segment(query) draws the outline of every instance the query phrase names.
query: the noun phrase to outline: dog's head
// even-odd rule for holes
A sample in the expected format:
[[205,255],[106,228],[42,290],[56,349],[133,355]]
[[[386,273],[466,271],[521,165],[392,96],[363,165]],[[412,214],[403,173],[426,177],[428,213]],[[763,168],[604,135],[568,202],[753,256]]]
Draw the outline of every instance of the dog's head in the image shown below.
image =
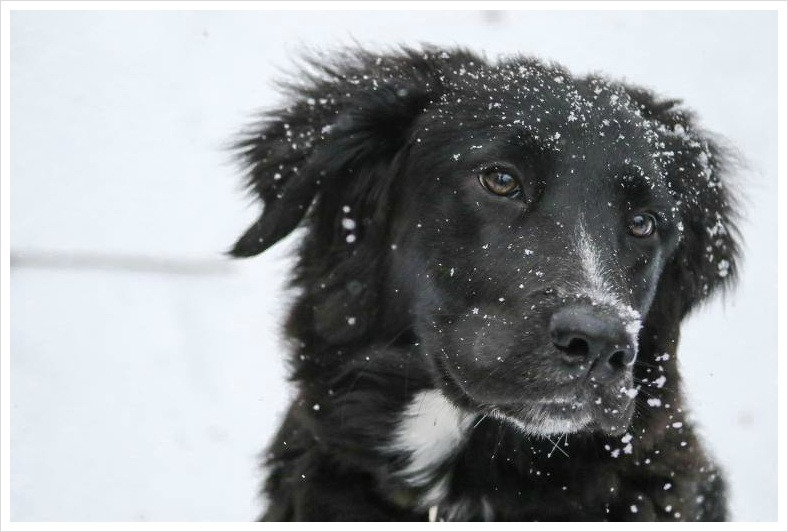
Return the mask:
[[736,247],[729,194],[721,178],[725,161],[717,144],[692,125],[692,117],[674,101],[659,101],[646,91],[596,78],[577,79],[558,67],[515,58],[492,65],[468,53],[427,50],[382,56],[360,53],[321,70],[306,86],[295,87],[293,106],[271,114],[239,147],[250,167],[250,183],[266,206],[263,215],[234,246],[235,256],[257,255],[304,221],[309,227],[297,272],[310,312],[298,314],[329,344],[387,340],[382,336],[408,327],[445,394],[462,407],[505,418],[527,431],[541,434],[598,430],[617,434],[628,427],[637,391],[633,368],[641,355],[639,342],[675,329],[682,318],[701,301],[734,278]]

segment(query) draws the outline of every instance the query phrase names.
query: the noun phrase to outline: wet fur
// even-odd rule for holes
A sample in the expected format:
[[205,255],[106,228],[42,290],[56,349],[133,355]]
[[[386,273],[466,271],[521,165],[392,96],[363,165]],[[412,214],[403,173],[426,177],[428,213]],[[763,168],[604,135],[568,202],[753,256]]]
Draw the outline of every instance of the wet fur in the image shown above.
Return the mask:
[[[265,520],[541,520],[726,520],[724,479],[705,451],[684,411],[676,358],[681,321],[702,302],[734,280],[736,273],[735,213],[724,177],[727,165],[723,151],[677,101],[658,98],[649,91],[597,77],[575,78],[560,67],[518,57],[491,62],[466,50],[424,49],[378,54],[357,50],[316,58],[284,88],[289,104],[265,114],[236,146],[249,171],[249,187],[265,206],[261,216],[237,242],[231,254],[245,258],[262,252],[301,225],[306,228],[291,284],[298,290],[285,329],[292,342],[291,369],[298,395],[265,455]],[[538,435],[504,417],[481,413],[458,381],[490,395],[512,394],[507,376],[533,368],[537,375],[522,387],[542,395],[550,393],[549,352],[507,353],[502,371],[489,360],[449,377],[439,366],[461,358],[459,338],[475,337],[484,324],[466,310],[475,305],[504,316],[529,316],[522,333],[543,340],[537,326],[565,299],[537,295],[546,286],[573,286],[582,268],[569,229],[545,223],[515,239],[519,212],[504,202],[480,209],[450,197],[477,193],[456,187],[479,187],[466,168],[452,170],[454,161],[474,156],[471,147],[493,145],[519,126],[530,160],[563,161],[571,151],[572,132],[558,139],[527,117],[536,86],[558,91],[568,83],[592,102],[587,117],[605,131],[602,120],[619,120],[624,143],[589,144],[582,177],[582,190],[603,204],[599,160],[622,151],[659,166],[655,178],[674,204],[676,233],[656,267],[630,276],[611,259],[604,266],[622,295],[639,289],[632,279],[643,277],[643,293],[629,303],[643,313],[632,382],[640,386],[631,423],[617,431],[583,430],[570,434]],[[446,451],[417,475],[407,474],[419,451],[402,429],[419,396],[437,404],[443,396],[457,410],[458,430],[443,428]],[[547,274],[524,281],[528,295],[518,296],[513,266]],[[567,116],[568,99],[548,97],[540,111]],[[509,343],[511,322],[506,317],[492,340],[503,353]],[[570,194],[555,201],[574,212],[592,212],[594,201],[574,204]],[[615,253],[596,236],[604,261]],[[549,195],[551,181],[546,170],[540,185]],[[555,257],[577,261],[574,269],[555,262]],[[510,235],[519,258],[505,248]],[[477,235],[479,224],[498,229]],[[645,131],[646,143],[628,131]],[[484,237],[496,242],[482,252]],[[508,157],[502,147],[494,157]]]

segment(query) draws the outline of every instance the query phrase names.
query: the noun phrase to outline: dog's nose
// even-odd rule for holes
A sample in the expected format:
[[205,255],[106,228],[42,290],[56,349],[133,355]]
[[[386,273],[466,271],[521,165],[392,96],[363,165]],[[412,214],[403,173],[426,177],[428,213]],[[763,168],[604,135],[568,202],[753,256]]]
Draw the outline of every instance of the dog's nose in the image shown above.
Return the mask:
[[564,361],[577,366],[588,364],[591,376],[598,381],[609,381],[621,375],[634,361],[636,354],[630,338],[623,323],[620,319],[590,305],[573,305],[561,309],[552,316],[550,323],[550,332],[553,343],[561,353]]

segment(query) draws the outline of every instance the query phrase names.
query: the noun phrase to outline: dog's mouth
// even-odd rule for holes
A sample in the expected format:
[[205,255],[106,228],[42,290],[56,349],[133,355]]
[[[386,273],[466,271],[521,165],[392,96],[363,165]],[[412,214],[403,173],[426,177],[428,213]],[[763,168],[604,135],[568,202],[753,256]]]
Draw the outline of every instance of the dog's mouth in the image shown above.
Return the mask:
[[526,401],[519,404],[495,406],[490,413],[495,417],[508,421],[527,434],[547,436],[554,434],[564,434],[597,431],[612,435],[623,434],[629,425],[634,408],[634,399],[626,395],[622,398],[617,394],[605,394],[613,397],[603,399],[604,395],[598,395],[596,399],[587,398],[568,401],[558,399]]
[[521,431],[528,434],[548,436],[552,434],[563,434],[580,432],[589,428],[593,424],[594,414],[585,403],[577,401],[539,400],[516,405],[508,405],[492,406],[486,415],[511,423]]
[[602,385],[591,382],[578,382],[570,394],[543,395],[531,398],[520,396],[511,400],[502,400],[493,402],[480,400],[458,380],[440,359],[436,357],[435,362],[441,377],[441,387],[445,395],[462,408],[482,416],[503,420],[526,434],[544,436],[586,432],[600,432],[611,435],[619,435],[625,433],[630,424],[635,407],[635,400],[638,390],[631,386],[631,380],[624,380],[612,385]]

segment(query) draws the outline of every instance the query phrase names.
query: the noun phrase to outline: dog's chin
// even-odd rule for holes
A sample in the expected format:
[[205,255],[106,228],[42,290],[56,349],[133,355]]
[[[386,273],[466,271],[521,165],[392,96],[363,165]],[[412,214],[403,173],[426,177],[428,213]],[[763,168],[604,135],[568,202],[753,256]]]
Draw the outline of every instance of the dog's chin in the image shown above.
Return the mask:
[[629,388],[620,382],[606,390],[601,390],[597,387],[587,388],[582,386],[573,393],[574,399],[567,399],[563,397],[545,397],[528,400],[522,399],[510,402],[491,402],[476,397],[472,391],[461,385],[441,360],[435,360],[439,376],[440,386],[445,396],[463,410],[503,420],[527,435],[549,436],[559,434],[584,433],[601,433],[613,436],[625,434],[630,425],[635,408],[634,397],[625,393]]
[[500,407],[493,407],[488,414],[507,422],[527,435],[546,436],[579,433],[602,433],[614,436],[624,434],[629,427],[634,410],[634,401],[628,401],[624,404],[619,404],[618,408],[599,408],[586,402],[579,402],[549,401],[536,401],[517,406],[508,405]]

